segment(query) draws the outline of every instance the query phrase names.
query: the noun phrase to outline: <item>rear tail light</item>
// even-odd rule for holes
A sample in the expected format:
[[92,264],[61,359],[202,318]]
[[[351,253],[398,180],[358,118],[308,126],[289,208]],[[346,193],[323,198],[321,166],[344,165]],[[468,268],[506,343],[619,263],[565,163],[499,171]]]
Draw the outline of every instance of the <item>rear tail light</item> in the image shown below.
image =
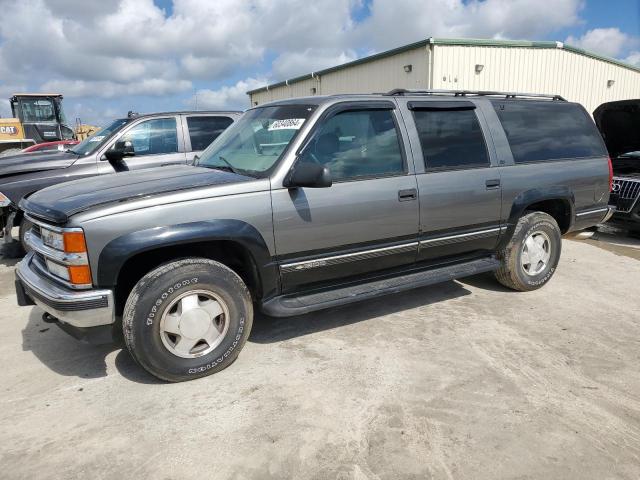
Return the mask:
[[613,190],[613,170],[612,161],[610,157],[608,158],[609,178],[609,192],[612,192]]

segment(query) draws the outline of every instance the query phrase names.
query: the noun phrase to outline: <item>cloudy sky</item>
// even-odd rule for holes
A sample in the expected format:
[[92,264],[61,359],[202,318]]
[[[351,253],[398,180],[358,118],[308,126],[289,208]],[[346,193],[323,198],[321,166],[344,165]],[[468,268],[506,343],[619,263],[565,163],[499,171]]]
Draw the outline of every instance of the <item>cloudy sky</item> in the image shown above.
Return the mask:
[[248,106],[247,90],[433,36],[543,40],[557,40],[640,65],[639,0],[222,0],[0,0],[0,117],[10,114],[6,98],[15,91],[54,91],[64,94],[67,116],[98,124],[132,110],[143,112],[193,108],[196,97],[199,109],[242,109]]

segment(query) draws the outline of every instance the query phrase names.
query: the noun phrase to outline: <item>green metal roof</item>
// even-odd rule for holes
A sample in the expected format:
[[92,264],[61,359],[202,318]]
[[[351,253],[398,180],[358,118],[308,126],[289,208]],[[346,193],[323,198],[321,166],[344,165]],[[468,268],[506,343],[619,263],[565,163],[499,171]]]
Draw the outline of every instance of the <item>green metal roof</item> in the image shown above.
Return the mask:
[[247,95],[299,82],[340,70],[367,63],[418,48],[425,47],[430,44],[448,46],[482,46],[491,47],[514,48],[563,49],[567,51],[592,58],[635,71],[640,73],[640,68],[622,61],[591,52],[559,42],[553,41],[498,40],[494,39],[473,39],[463,38],[459,39],[449,38],[430,38],[368,56],[343,64],[328,68],[248,91]]

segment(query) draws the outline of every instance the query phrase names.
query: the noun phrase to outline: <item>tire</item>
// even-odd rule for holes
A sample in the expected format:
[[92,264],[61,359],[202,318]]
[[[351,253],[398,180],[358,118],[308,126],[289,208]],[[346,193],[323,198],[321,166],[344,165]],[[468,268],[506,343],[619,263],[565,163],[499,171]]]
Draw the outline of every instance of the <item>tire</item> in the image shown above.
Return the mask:
[[[519,291],[530,291],[540,288],[550,280],[556,269],[561,253],[561,232],[555,219],[546,213],[538,212],[529,212],[520,218],[516,226],[512,237],[504,250],[498,253],[498,257],[502,262],[501,266],[495,273],[497,280],[503,285],[511,289]],[[526,242],[531,237],[533,241],[535,245]],[[531,255],[528,253],[531,244]],[[531,262],[527,263],[530,258]]]
[[19,227],[19,239],[20,245],[24,254],[28,253],[31,249],[30,248],[25,241],[25,235],[28,230],[33,226],[33,223],[23,217],[21,220]]
[[[126,302],[123,315],[123,334],[126,347],[138,364],[155,377],[170,382],[179,382],[202,377],[218,372],[233,363],[242,349],[250,333],[253,319],[253,306],[250,293],[241,278],[233,271],[219,262],[202,258],[188,258],[162,265],[145,275],[133,288]],[[180,347],[180,342],[185,339],[185,345],[204,334],[202,329],[211,328],[211,320],[205,316],[210,315],[219,336],[212,341],[201,340],[191,348]],[[179,331],[180,335],[173,335],[170,331]],[[206,310],[214,313],[202,313]],[[223,312],[215,317],[218,311]]]

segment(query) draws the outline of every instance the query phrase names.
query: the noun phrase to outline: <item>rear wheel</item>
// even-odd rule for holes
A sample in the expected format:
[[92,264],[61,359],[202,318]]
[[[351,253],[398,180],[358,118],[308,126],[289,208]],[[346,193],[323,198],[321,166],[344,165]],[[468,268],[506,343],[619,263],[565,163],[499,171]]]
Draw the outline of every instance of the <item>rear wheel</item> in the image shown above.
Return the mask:
[[520,291],[530,291],[541,287],[548,282],[555,272],[561,253],[561,232],[554,218],[543,212],[532,212],[521,217],[517,224],[512,237],[505,249],[498,254],[502,264],[495,274],[500,283],[509,288]]
[[123,315],[123,329],[125,344],[136,361],[151,374],[161,379],[174,382],[183,381],[206,376],[226,368],[236,359],[250,333],[253,316],[253,305],[247,287],[237,274],[219,262],[201,258],[190,258],[169,263],[159,267],[144,276],[133,289],[126,303]]

